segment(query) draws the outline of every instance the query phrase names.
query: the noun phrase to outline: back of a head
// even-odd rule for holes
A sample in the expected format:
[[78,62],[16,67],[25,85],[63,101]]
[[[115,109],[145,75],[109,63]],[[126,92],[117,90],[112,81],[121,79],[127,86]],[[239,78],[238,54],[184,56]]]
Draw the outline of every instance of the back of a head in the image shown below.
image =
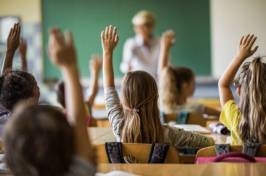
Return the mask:
[[59,103],[60,103],[63,108],[67,107],[65,105],[65,92],[64,83],[65,82],[61,81],[57,83],[56,88],[57,99]]
[[20,104],[15,110],[10,121],[6,124],[4,136],[4,143],[6,159],[6,162],[13,175],[18,176],[54,176],[63,175],[67,170],[73,156],[74,150],[73,140],[74,140],[72,129],[61,112],[58,111],[46,106]]
[[0,104],[4,107],[10,110],[12,110],[16,103],[22,100],[25,100],[33,96],[34,79],[32,75],[29,73],[25,71],[17,70],[7,70],[0,78]]
[[125,75],[122,85],[122,104],[124,111],[125,118],[125,122],[122,134],[122,141],[126,143],[158,143],[163,142],[163,135],[158,106],[157,99],[158,101],[158,90],[157,85],[153,77],[146,72],[142,71],[137,71],[133,72],[130,72]]
[[162,106],[164,111],[173,111],[178,106],[177,101],[180,96],[182,92],[182,87],[183,83],[189,83],[194,77],[195,76],[192,70],[188,68],[184,67],[168,67],[164,68],[161,74],[159,83],[160,91],[160,97],[162,102]]
[[261,57],[257,57],[251,62],[246,63],[242,66],[242,70],[239,76],[239,88],[241,89],[239,106],[239,110],[241,114],[240,122],[238,127],[239,131],[240,139],[242,142],[246,142],[250,138],[254,139],[261,143],[266,144],[266,127],[265,129],[266,121],[266,64],[262,62]]

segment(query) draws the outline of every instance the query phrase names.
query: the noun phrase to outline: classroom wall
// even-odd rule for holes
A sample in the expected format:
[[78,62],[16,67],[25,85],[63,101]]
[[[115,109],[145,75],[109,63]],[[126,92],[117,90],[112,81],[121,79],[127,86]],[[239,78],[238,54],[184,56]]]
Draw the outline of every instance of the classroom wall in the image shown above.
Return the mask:
[[[239,41],[241,36],[249,34],[255,34],[258,38],[255,44],[260,46],[254,56],[263,55],[261,56],[266,56],[266,1],[264,0],[211,0],[211,27],[212,59],[212,74],[214,78],[219,79],[222,74],[228,65],[232,60],[236,54]],[[253,58],[249,58],[248,61],[249,61]]]

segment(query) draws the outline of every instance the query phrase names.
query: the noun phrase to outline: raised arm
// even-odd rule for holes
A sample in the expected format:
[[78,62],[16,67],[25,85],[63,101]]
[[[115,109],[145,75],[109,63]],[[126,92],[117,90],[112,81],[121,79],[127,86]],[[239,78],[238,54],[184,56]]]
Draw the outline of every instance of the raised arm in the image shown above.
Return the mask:
[[254,37],[254,35],[247,35],[244,39],[244,36],[241,38],[239,43],[238,50],[237,54],[233,60],[229,65],[225,71],[220,79],[218,84],[219,90],[220,100],[222,107],[226,104],[227,101],[235,99],[233,97],[233,96],[230,86],[232,83],[237,72],[239,68],[246,58],[247,58],[253,55],[256,51],[258,47],[257,45],[253,50],[251,49],[253,46],[253,45],[257,38],[258,37]]
[[26,41],[22,38],[20,38],[20,43],[18,49],[19,52],[21,57],[21,68],[23,71],[27,71],[27,62],[26,57],[27,49],[27,45]]
[[161,41],[160,53],[159,58],[158,68],[157,70],[158,78],[160,78],[161,71],[168,65],[168,57],[170,48],[173,46],[176,41],[176,39],[174,39],[175,33],[173,30],[168,30],[162,34]]
[[5,57],[2,68],[1,74],[2,74],[8,69],[12,68],[12,64],[14,55],[19,45],[20,41],[20,27],[19,23],[16,23],[12,29],[10,31],[7,41],[7,49]]
[[111,87],[115,87],[114,79],[113,64],[113,51],[117,45],[119,39],[117,34],[116,33],[117,28],[115,26],[114,29],[113,33],[112,31],[112,26],[108,27],[110,28],[106,27],[105,34],[104,36],[104,32],[103,30],[101,34],[103,53],[103,74],[104,88]]
[[87,129],[86,124],[85,111],[82,93],[81,85],[79,79],[79,72],[77,64],[76,54],[72,37],[70,31],[66,32],[66,41],[60,29],[56,28],[51,28],[50,31],[48,50],[51,60],[55,65],[59,67],[63,76],[64,81],[65,85],[65,97],[67,110],[67,114],[69,122],[74,128],[76,156],[77,155],[89,161],[94,162],[92,155],[91,147],[90,143]]

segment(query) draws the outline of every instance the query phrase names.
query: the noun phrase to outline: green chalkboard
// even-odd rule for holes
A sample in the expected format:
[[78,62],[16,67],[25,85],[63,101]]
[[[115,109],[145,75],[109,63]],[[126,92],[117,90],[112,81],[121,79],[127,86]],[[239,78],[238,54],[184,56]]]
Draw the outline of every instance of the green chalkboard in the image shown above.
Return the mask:
[[[162,32],[168,29],[173,29],[176,33],[177,42],[171,50],[174,65],[188,66],[194,70],[197,76],[207,76],[211,75],[210,15],[209,0],[42,0],[43,37],[44,47],[48,42],[48,29],[52,26],[58,26],[64,30],[68,29],[72,31],[74,38],[78,55],[80,68],[82,77],[88,77],[90,74],[88,68],[88,61],[92,53],[102,53],[100,35],[101,31],[111,24],[117,27],[120,40],[118,45],[114,53],[114,72],[116,77],[122,77],[123,75],[120,71],[119,66],[122,59],[122,51],[124,43],[126,39],[134,36],[131,20],[135,13],[141,10],[148,10],[154,12],[157,17],[157,24],[154,34],[160,36]],[[45,71],[45,79],[61,78],[60,72],[50,62],[45,51],[44,65]]]

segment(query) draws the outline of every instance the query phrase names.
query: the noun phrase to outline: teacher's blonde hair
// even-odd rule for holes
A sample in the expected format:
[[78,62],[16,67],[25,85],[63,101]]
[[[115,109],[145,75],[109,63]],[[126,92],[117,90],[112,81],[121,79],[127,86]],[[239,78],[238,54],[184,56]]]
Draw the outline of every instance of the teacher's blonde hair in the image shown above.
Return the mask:
[[134,16],[132,20],[132,24],[136,26],[139,25],[145,24],[146,23],[150,24],[155,25],[156,21],[156,18],[154,13],[147,11],[143,10],[141,11],[140,11]]

